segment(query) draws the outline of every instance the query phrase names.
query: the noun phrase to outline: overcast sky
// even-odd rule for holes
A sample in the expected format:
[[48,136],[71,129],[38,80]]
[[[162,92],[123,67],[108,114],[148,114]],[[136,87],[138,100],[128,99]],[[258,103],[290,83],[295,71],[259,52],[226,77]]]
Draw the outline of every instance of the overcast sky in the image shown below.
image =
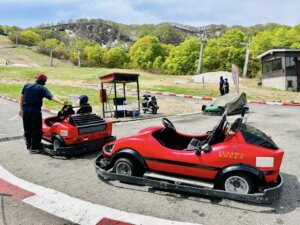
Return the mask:
[[293,26],[300,23],[300,0],[194,0],[0,0],[0,25],[14,25],[22,27],[36,26],[42,23],[54,23],[82,18],[99,18],[126,24],[157,24],[163,22],[173,22],[196,26],[202,26],[212,24],[224,24],[228,26],[237,25],[249,26],[261,23],[273,22]]

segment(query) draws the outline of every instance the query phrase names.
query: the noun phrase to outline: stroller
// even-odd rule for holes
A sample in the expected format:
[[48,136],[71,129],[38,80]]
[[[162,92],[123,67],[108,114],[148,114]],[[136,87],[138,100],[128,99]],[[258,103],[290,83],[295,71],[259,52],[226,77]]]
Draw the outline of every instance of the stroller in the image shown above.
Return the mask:
[[155,96],[147,95],[143,95],[143,97],[142,108],[144,113],[150,112],[148,113],[156,114],[158,109],[159,109],[159,106],[157,105],[157,101]]

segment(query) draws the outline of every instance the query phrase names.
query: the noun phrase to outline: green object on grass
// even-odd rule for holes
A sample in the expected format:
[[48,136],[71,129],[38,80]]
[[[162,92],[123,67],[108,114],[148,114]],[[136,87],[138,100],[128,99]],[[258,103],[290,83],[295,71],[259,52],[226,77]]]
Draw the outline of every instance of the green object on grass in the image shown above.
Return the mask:
[[218,112],[222,111],[222,108],[219,107],[214,105],[209,105],[211,106],[206,106],[205,111],[212,112]]

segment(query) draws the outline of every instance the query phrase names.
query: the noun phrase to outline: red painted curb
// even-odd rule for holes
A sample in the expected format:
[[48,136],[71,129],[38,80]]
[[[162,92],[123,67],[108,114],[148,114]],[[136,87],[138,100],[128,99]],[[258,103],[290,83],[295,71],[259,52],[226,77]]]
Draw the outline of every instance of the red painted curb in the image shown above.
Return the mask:
[[51,110],[49,109],[42,109],[42,111],[47,112],[51,112]]
[[161,92],[156,92],[156,94],[163,95],[163,93]]
[[7,194],[7,195],[11,195],[15,198],[19,200],[22,200],[32,196],[36,194],[31,192],[30,192],[17,186],[10,183],[0,178],[0,193]]
[[193,96],[191,96],[185,95],[184,98],[193,98]]
[[252,103],[257,104],[266,104],[266,102],[262,100],[250,100],[249,103],[251,103],[254,104]]
[[202,97],[202,100],[210,100],[210,101],[214,99],[210,97]]
[[300,106],[300,103],[289,103],[285,102],[281,105],[286,106]]
[[178,96],[176,94],[170,93],[167,95],[172,96]]
[[101,221],[96,224],[97,225],[131,225],[133,224],[123,222],[121,221],[114,220],[107,218],[104,217]]

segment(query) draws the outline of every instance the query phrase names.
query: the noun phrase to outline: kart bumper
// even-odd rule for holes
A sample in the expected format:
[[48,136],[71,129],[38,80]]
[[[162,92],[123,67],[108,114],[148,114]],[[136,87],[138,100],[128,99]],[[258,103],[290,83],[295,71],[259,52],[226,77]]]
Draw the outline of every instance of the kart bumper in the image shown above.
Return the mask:
[[154,180],[152,179],[140,177],[120,175],[106,170],[111,167],[109,161],[102,160],[103,158],[103,154],[100,154],[95,161],[95,166],[96,172],[100,178],[113,180],[117,180],[128,183],[133,184],[148,186],[156,188],[165,190],[183,192],[195,195],[199,195],[204,196],[216,198],[225,198],[238,201],[256,203],[263,204],[270,203],[274,201],[279,198],[283,184],[283,179],[279,173],[277,185],[270,188],[264,189],[263,193],[247,194],[240,194],[232,193],[220,190],[200,187],[196,186],[190,186],[179,184],[170,183],[165,181]]
[[107,143],[116,139],[115,136],[109,136],[109,137],[102,139],[98,141],[88,143],[84,144],[77,145],[71,146],[59,147],[56,151],[50,148],[45,148],[45,151],[49,154],[55,156],[73,156],[91,152],[98,150],[102,150],[100,149]]

